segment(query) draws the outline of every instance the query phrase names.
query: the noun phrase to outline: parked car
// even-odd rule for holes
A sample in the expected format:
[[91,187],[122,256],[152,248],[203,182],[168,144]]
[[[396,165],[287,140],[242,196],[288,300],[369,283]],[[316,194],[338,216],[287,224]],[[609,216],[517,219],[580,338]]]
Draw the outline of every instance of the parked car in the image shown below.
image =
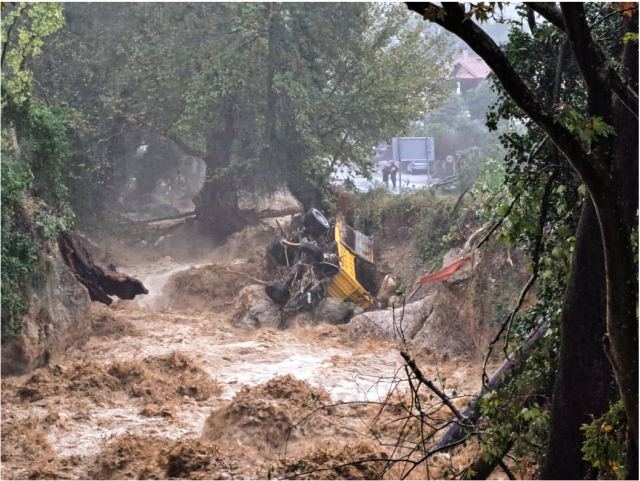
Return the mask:
[[427,173],[428,169],[427,162],[425,161],[413,161],[408,163],[407,168],[407,174]]

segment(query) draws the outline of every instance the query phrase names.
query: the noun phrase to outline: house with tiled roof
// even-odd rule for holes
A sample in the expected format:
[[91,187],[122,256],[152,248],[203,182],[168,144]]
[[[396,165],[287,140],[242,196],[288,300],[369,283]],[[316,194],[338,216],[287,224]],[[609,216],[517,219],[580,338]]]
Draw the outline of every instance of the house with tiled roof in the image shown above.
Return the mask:
[[467,50],[463,50],[462,54],[455,60],[453,70],[453,76],[457,81],[459,85],[459,91],[463,92],[474,88],[484,81],[485,81],[491,70],[481,58],[470,55]]

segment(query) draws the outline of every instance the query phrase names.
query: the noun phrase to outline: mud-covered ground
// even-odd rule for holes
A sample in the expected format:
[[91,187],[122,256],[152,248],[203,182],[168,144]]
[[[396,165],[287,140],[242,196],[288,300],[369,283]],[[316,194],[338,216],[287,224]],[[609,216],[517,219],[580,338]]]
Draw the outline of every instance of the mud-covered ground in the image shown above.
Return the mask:
[[[106,307],[96,304],[92,312],[95,334],[84,347],[69,351],[46,367],[20,377],[2,379],[2,478],[124,479],[163,478],[215,479],[288,477],[300,473],[313,478],[377,478],[383,473],[389,457],[400,456],[395,441],[400,430],[407,429],[403,413],[398,411],[404,392],[397,382],[405,375],[397,344],[351,336],[347,326],[295,324],[287,330],[269,329],[248,330],[233,327],[234,293],[241,287],[228,280],[220,284],[220,266],[231,266],[236,273],[257,260],[238,256],[248,251],[224,248],[190,265],[164,257],[149,265],[127,265],[127,271],[140,276],[151,291],[147,297]],[[446,390],[461,407],[480,384],[480,365],[470,361],[446,358],[436,353],[415,353],[425,374],[433,379],[446,380]],[[177,273],[194,272],[196,287],[206,293],[205,303],[175,298]],[[413,478],[438,477],[454,461],[443,455],[411,473]],[[392,478],[401,475],[400,466],[385,475]],[[201,272],[190,267],[216,264]],[[209,272],[210,282],[200,277]]]

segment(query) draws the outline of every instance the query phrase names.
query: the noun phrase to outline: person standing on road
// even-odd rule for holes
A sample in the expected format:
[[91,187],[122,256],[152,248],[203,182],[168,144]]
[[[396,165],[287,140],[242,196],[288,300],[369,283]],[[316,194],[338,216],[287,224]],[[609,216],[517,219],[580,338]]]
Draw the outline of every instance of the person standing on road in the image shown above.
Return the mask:
[[387,189],[389,188],[389,179],[390,167],[388,162],[387,161],[383,161],[382,166],[382,177]]
[[396,189],[396,176],[398,172],[399,169],[396,163],[397,162],[392,162],[390,167],[389,174],[390,175],[393,188],[394,192]]

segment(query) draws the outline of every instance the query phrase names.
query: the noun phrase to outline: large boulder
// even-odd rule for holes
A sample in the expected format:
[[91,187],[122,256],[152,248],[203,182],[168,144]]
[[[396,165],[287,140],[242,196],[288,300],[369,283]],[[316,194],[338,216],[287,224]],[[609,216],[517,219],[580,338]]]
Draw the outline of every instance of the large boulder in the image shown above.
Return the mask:
[[352,338],[370,337],[375,338],[382,338],[390,340],[412,339],[423,327],[433,308],[432,303],[432,295],[425,298],[405,305],[404,308],[400,307],[393,308],[391,307],[385,309],[363,313],[353,317],[349,325],[349,330]]
[[277,328],[281,322],[281,312],[278,306],[273,303],[267,296],[265,292],[264,286],[257,284],[252,284],[241,289],[236,303],[236,313],[234,323],[235,326],[240,327],[252,328],[269,327]]
[[315,308],[314,313],[314,319],[318,322],[323,322],[335,325],[344,324],[350,320],[357,308],[357,306],[351,302],[345,302],[336,298],[327,297],[321,300]]
[[380,288],[376,297],[382,308],[388,307],[393,302],[390,302],[395,296],[397,290],[401,284],[400,280],[390,275],[386,275],[383,280],[381,284]]
[[[453,284],[470,279],[478,267],[482,260],[482,255],[481,251],[477,250],[473,252],[473,254],[469,262],[464,263],[462,267],[451,275],[445,282],[449,284]],[[453,247],[444,255],[442,264],[443,268],[450,265],[468,253],[468,249]]]
[[21,322],[22,328],[19,336],[12,338],[3,335],[1,352],[2,366],[2,375],[22,374],[47,364],[50,358],[75,345],[79,345],[88,339],[91,331],[91,322],[89,311],[91,302],[87,289],[79,283],[64,262],[57,247],[52,248],[53,254],[48,257],[44,272],[35,276],[26,287],[28,303],[28,309]]

